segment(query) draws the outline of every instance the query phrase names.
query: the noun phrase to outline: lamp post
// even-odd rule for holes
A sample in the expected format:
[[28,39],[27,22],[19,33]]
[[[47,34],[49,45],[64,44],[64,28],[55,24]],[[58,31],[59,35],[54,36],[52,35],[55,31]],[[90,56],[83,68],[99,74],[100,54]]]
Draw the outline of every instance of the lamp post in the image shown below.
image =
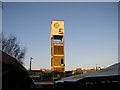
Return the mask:
[[30,61],[30,71],[31,73],[31,68],[32,60],[33,58],[31,56]]

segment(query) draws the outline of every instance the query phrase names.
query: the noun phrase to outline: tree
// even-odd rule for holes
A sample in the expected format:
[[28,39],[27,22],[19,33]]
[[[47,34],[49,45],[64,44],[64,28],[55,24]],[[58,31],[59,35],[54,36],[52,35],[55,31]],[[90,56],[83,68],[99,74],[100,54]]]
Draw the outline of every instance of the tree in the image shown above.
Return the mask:
[[25,55],[25,48],[21,48],[18,42],[17,43],[17,38],[15,36],[11,35],[10,34],[9,38],[6,38],[3,34],[2,32],[0,35],[0,42],[2,47],[2,51],[3,51],[11,56],[12,56],[18,60],[21,64],[23,64],[23,60]]

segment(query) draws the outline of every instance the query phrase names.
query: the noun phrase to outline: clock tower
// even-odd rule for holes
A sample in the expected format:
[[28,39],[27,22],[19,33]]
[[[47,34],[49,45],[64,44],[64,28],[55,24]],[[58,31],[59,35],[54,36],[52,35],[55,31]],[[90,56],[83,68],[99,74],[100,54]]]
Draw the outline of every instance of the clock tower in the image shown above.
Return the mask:
[[64,72],[65,71],[65,67],[64,52],[64,21],[62,20],[53,20],[51,23],[51,70],[53,71]]

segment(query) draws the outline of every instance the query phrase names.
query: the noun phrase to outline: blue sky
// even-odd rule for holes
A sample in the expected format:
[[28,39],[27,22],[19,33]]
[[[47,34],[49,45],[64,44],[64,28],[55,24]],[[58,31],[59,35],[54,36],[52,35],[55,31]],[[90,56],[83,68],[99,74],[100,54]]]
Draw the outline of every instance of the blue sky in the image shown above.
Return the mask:
[[29,61],[30,57],[33,57],[32,68],[35,69],[45,68],[50,69],[50,37],[50,28],[51,20],[64,20],[65,24],[65,56],[66,70],[69,70],[74,69],[79,67],[82,68],[94,68],[98,63],[98,66],[102,67],[109,66],[117,62],[118,62],[118,8],[117,3],[113,2],[94,3],[90,2],[85,3],[79,2],[81,3],[44,3],[40,2],[34,3],[20,3],[16,3],[12,2],[14,3],[3,3],[4,8],[3,11],[3,26],[3,31],[7,37],[11,34],[15,36],[16,36],[22,47],[26,47],[27,50],[24,62],[27,69],[29,68]]
[[0,33],[2,30],[2,6],[1,8],[2,3],[0,3]]
[[119,2],[119,0],[1,0],[4,2]]

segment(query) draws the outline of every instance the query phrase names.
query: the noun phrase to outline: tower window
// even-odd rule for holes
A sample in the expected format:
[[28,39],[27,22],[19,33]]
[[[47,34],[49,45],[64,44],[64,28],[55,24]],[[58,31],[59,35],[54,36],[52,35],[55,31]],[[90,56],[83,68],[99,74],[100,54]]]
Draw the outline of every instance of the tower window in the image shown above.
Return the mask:
[[63,62],[63,59],[61,59],[61,64],[65,64]]
[[63,36],[58,35],[54,35],[54,43],[56,44],[59,43],[57,44],[63,43]]
[[60,40],[54,39],[54,43],[57,44],[59,44],[63,42]]

